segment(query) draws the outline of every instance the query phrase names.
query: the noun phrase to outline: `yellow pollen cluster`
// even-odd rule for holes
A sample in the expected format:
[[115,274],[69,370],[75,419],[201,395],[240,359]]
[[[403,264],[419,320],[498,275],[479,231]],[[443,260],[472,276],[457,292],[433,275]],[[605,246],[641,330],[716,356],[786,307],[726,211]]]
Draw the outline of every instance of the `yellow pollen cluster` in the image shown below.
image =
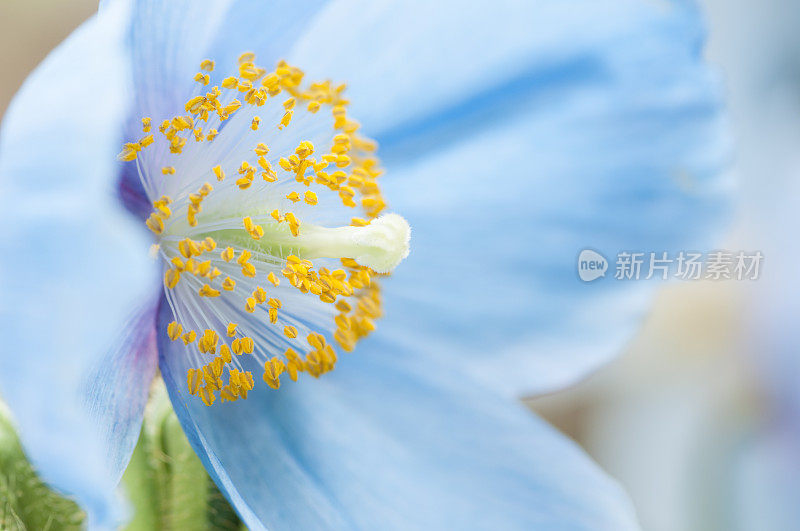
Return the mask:
[[[302,209],[319,205],[328,188],[334,202],[348,208],[361,208],[363,217],[352,217],[351,227],[367,227],[387,207],[376,180],[383,173],[375,156],[376,143],[357,134],[359,124],[348,117],[343,85],[333,85],[329,81],[304,84],[304,72],[281,60],[272,72],[255,65],[255,55],[248,52],[239,57],[237,75],[214,80],[215,61],[204,60],[194,78],[199,94],[185,102],[183,114],[162,120],[157,131],[172,157],[182,155],[189,145],[206,145],[228,130],[221,126],[242,111],[262,108],[276,98],[277,115],[258,110],[259,115],[245,114],[244,141],[253,134],[252,159],[229,165],[212,163],[202,168],[202,179],[217,180],[217,188],[238,194],[263,192],[263,186],[296,186],[301,190],[283,191],[279,195],[292,203],[293,213],[274,209],[262,211],[243,200],[236,227],[217,227],[220,218],[205,218],[204,207],[213,209],[218,192],[208,181],[198,188],[171,187],[185,191],[153,200],[153,210],[144,223],[159,239],[158,251],[164,259],[164,283],[169,301],[192,296],[192,309],[216,304],[206,325],[192,326],[188,322],[198,323],[197,312],[180,316],[173,306],[174,319],[165,331],[170,340],[183,343],[192,360],[201,359],[187,374],[188,391],[210,407],[218,397],[222,402],[244,399],[254,387],[251,358],[264,368],[263,380],[271,389],[278,389],[283,375],[296,382],[300,372],[317,377],[333,369],[338,358],[334,347],[322,333],[299,326],[277,291],[294,289],[328,310],[322,313],[333,317],[325,331],[342,350],[349,351],[375,328],[374,321],[381,316],[381,301],[376,272],[348,257],[321,255],[341,259],[341,269],[315,268],[311,260],[304,257],[303,234],[315,227],[301,224]],[[291,145],[287,154],[270,155],[271,138],[297,126],[295,115],[314,120],[325,118],[332,124],[329,149],[320,149],[307,139]],[[151,117],[142,118],[143,137],[125,145],[118,159],[140,163],[143,151],[155,142]],[[184,166],[158,165],[155,172],[163,182],[183,177]],[[220,322],[220,311],[226,304],[238,307],[244,320],[225,318],[220,329],[207,324]],[[291,288],[282,287],[277,272],[287,279]],[[223,165],[237,178],[227,181]],[[293,347],[274,350],[281,341]],[[275,341],[259,340],[270,333]]]

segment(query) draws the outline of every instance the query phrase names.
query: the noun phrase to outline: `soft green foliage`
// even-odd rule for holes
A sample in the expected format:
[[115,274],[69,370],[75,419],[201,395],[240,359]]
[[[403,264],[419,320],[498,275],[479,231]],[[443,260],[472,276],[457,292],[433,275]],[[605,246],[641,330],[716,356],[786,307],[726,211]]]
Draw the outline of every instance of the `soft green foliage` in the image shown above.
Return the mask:
[[201,462],[192,449],[172,409],[164,387],[160,383],[155,385],[146,412],[142,431],[131,461],[123,479],[129,499],[133,507],[133,518],[127,527],[127,531],[176,530],[242,530],[241,523],[233,510],[208,476]]
[[[152,396],[147,408],[139,440],[123,480],[131,507],[131,518],[126,531],[240,531],[244,528],[236,514],[216,487],[191,447],[172,409],[163,385],[159,382],[153,389]],[[85,514],[75,502],[54,492],[41,481],[26,458],[6,407],[0,401],[0,531],[68,531],[84,529]]]
[[76,503],[54,492],[40,480],[25,456],[6,408],[0,402],[0,529],[10,531],[20,531],[24,530],[39,531],[74,530],[81,529],[85,516]]

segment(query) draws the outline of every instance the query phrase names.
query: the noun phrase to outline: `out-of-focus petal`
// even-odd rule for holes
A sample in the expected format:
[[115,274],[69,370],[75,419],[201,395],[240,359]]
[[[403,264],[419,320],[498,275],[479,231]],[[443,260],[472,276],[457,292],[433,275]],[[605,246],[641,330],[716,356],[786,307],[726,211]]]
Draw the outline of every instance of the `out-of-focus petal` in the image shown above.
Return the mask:
[[131,319],[120,336],[117,343],[85,379],[85,403],[92,419],[100,429],[105,441],[109,476],[120,479],[138,439],[145,406],[148,400],[150,385],[154,378],[157,366],[157,354],[155,332],[155,306],[143,310],[140,315]]
[[[711,523],[737,531],[757,529],[767,531],[779,531],[796,528],[800,519],[800,506],[797,501],[800,487],[800,458],[797,452],[799,435],[795,426],[773,425],[764,427],[759,433],[750,433],[736,444],[732,450],[725,447],[714,449],[715,453],[728,449],[729,454],[723,454],[731,474],[720,474],[720,484],[716,485],[717,491],[729,495],[722,508],[726,510],[722,519],[717,512],[709,511]],[[713,522],[714,517],[721,518],[718,522]]]
[[237,58],[244,52],[255,51],[260,65],[271,69],[277,60],[283,57],[302,33],[312,16],[328,0],[315,0],[298,4],[289,0],[282,0],[266,3],[253,0],[144,0],[135,3],[130,31],[132,60],[136,90],[135,117],[149,116],[156,120],[162,120],[182,112],[186,99],[204,89],[192,78],[200,69],[201,60],[208,58],[216,62],[213,80],[218,83],[225,77],[238,74]]
[[[0,391],[14,414],[22,441],[31,460],[44,479],[59,490],[75,496],[89,514],[91,526],[113,526],[121,514],[114,502],[115,478],[104,457],[108,454],[103,433],[87,415],[83,385],[106,352],[120,348],[119,335],[143,296],[154,286],[153,267],[147,256],[148,242],[142,230],[115,202],[114,182],[118,169],[115,157],[121,146],[121,128],[128,111],[129,84],[127,52],[124,39],[129,11],[125,2],[110,3],[55,50],[29,78],[11,104],[0,132],[0,221],[5,228],[0,235],[0,321],[4,344],[0,358]],[[136,422],[135,415],[117,421]]]
[[[379,325],[398,342],[398,352],[411,353],[419,343],[438,345],[434,354],[511,393],[540,392],[568,384],[611,357],[629,339],[648,303],[653,287],[650,283],[613,280],[615,257],[621,251],[705,250],[724,210],[726,190],[720,176],[728,155],[716,83],[700,59],[702,30],[696,10],[682,2],[502,2],[489,9],[443,2],[417,9],[405,2],[365,2],[342,0],[319,15],[290,57],[295,62],[348,81],[353,113],[379,141],[387,172],[382,184],[391,208],[406,216],[414,230],[411,255],[387,285],[387,318]],[[586,285],[577,275],[577,256],[584,247],[601,251],[610,262],[608,277]]]
[[[189,98],[219,84],[226,77],[238,74],[238,56],[247,51],[255,51],[258,64],[266,68],[273,68],[278,60],[286,55],[311,17],[327,0],[308,0],[299,4],[290,0],[278,0],[267,3],[256,0],[143,0],[135,3],[129,34],[135,86],[135,104],[128,118],[126,138],[138,138],[141,134],[141,118],[149,117],[156,123],[185,113],[184,105]],[[124,206],[138,216],[145,219],[151,208],[134,165],[125,165],[120,176],[119,194]],[[210,75],[212,84],[203,88],[193,78],[205,58],[215,61],[215,69]]]
[[301,2],[293,0],[273,0],[268,3],[258,0],[232,0],[217,34],[207,51],[207,55],[215,60],[224,73],[236,69],[237,59],[243,52],[251,51],[256,53],[257,64],[266,68],[274,68],[277,61],[285,58],[291,48],[302,36],[313,18],[331,0],[308,0]]
[[[259,382],[246,400],[207,407],[186,391],[187,358],[162,331],[171,314],[165,309],[159,325],[160,368],[178,416],[191,443],[250,529],[291,527],[305,529],[442,529],[632,529],[636,527],[626,495],[576,447],[514,401],[499,398],[433,361],[425,366],[405,358],[383,355],[381,342],[368,340],[370,355],[354,354],[342,358],[336,370],[315,381],[306,375],[297,384],[289,381],[276,392]],[[261,372],[244,356],[238,359],[260,379]]]
[[134,3],[129,34],[136,104],[131,113],[137,124],[140,117],[149,116],[158,124],[162,120],[183,112],[184,103],[198,85],[192,78],[198,72],[209,42],[214,38],[232,0],[142,0]]

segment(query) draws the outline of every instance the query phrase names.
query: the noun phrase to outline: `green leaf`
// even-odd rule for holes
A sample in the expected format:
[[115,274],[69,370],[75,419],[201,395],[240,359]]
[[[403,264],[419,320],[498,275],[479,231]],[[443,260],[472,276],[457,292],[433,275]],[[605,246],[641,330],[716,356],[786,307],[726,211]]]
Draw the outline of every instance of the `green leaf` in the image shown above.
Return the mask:
[[37,475],[24,453],[11,420],[10,413],[4,404],[0,401],[0,529],[12,531],[32,530],[39,531],[73,530],[82,529],[85,518],[85,514],[75,502],[51,490]]
[[133,507],[133,518],[127,527],[127,531],[227,530],[236,531],[243,529],[241,521],[211,480],[189,443],[172,408],[162,382],[158,379],[152,390],[139,440],[123,479],[129,499]]

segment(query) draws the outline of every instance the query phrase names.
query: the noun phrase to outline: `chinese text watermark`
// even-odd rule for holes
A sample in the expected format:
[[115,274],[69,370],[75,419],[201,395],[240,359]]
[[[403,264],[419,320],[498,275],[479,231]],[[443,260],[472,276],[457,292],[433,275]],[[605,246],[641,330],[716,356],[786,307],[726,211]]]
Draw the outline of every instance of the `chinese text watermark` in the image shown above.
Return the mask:
[[[621,251],[615,256],[613,278],[617,280],[646,280],[654,278],[665,280],[672,278],[683,280],[758,280],[765,256],[759,251],[740,251],[718,250],[703,252],[681,250],[673,253],[665,251],[650,252]],[[604,277],[611,264],[602,254],[591,249],[583,249],[578,256],[578,274],[581,280],[588,282]]]

